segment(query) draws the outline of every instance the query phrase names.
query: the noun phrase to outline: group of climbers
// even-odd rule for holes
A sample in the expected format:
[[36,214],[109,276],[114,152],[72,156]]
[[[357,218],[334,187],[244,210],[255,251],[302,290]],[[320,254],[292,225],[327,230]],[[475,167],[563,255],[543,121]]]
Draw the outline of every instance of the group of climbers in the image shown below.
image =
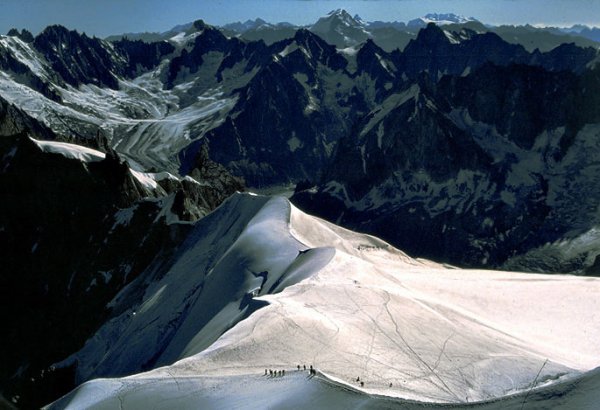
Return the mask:
[[[281,370],[265,369],[264,376],[275,377],[280,377],[285,376],[285,370]],[[309,369],[309,374],[312,376],[316,375],[316,369],[311,365],[310,364],[308,371]],[[297,367],[297,371],[301,371],[302,367],[305,372],[307,369],[306,365],[302,366],[298,364]]]
[[[285,376],[285,370],[279,370],[265,369],[264,376],[275,377],[281,377]],[[311,365],[308,368],[310,376],[315,376],[317,373],[316,369]],[[363,379],[362,381],[359,375],[355,381],[361,386],[359,387],[364,387],[365,383]],[[297,371],[302,371],[300,370],[306,371],[308,366],[297,364]],[[393,385],[390,381],[389,388],[393,388]]]

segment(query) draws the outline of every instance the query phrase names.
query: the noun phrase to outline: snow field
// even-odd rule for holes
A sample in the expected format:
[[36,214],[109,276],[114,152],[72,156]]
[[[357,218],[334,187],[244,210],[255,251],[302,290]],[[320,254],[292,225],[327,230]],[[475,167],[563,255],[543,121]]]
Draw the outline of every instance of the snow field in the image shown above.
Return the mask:
[[[203,405],[212,408],[265,408],[286,408],[278,399],[311,392],[325,403],[334,397],[341,403],[359,391],[370,394],[360,399],[372,404],[373,397],[386,396],[412,402],[467,404],[476,401],[489,401],[493,409],[498,399],[525,392],[535,385],[558,389],[577,385],[581,372],[593,369],[600,363],[600,348],[596,342],[600,333],[597,323],[599,280],[592,278],[454,269],[411,258],[377,238],[354,233],[300,212],[283,198],[273,198],[262,204],[240,237],[224,256],[232,259],[218,268],[235,271],[250,257],[253,269],[276,265],[283,254],[299,254],[294,261],[280,266],[300,265],[303,279],[275,294],[261,294],[253,300],[269,302],[232,327],[206,349],[206,331],[189,324],[179,350],[181,360],[171,365],[119,380],[122,384],[116,389],[114,380],[86,383],[68,398],[73,406],[91,399],[85,388],[106,389],[103,397],[146,400],[158,391],[163,398],[175,394],[173,383],[200,383],[195,387],[177,387],[184,407]],[[243,392],[239,384],[252,383],[268,368],[291,370],[298,364],[314,365],[323,375],[317,381],[333,380],[343,384],[327,394],[315,393],[319,388],[292,387],[284,383],[273,393],[270,385],[261,385],[256,393]],[[232,212],[253,212],[260,197],[238,194],[229,204]],[[315,253],[317,262],[304,263],[299,259]],[[235,401],[239,394],[252,402],[244,405]],[[152,304],[157,309],[166,302],[155,297]],[[281,239],[291,234],[301,245]],[[140,402],[131,401],[131,408],[138,408]],[[515,409],[519,402],[508,398]],[[361,387],[356,381],[357,376],[365,383]],[[129,342],[124,338],[124,355]],[[333,246],[335,254],[327,253]]]

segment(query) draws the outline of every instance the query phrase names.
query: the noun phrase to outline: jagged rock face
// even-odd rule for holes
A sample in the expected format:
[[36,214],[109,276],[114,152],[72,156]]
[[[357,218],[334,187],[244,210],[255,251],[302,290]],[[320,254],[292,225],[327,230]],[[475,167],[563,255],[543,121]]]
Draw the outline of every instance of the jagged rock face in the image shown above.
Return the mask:
[[[593,55],[593,50],[565,47],[550,53],[528,53],[520,46],[507,43],[491,33],[478,34],[466,29],[454,33],[429,24],[404,50],[387,53],[370,40],[354,49],[338,50],[307,29],[297,30],[293,37],[268,46],[261,42],[246,42],[236,38],[227,38],[224,33],[198,20],[183,33],[162,42],[148,44],[124,39],[113,43],[87,37],[58,26],[49,27],[32,44],[43,56],[39,62],[45,75],[34,74],[17,60],[11,63],[14,53],[6,52],[5,66],[13,66],[14,78],[36,89],[82,115],[64,115],[64,110],[53,106],[45,112],[33,103],[31,110],[68,137],[72,135],[92,139],[100,126],[110,146],[147,168],[167,168],[170,173],[190,171],[191,163],[177,163],[179,159],[193,160],[197,141],[207,137],[213,157],[253,185],[282,184],[320,177],[337,141],[347,135],[359,120],[391,95],[413,83],[426,71],[435,83],[445,74],[465,75],[488,62],[503,66],[515,62],[540,65],[550,70],[566,69],[579,73]],[[114,102],[111,94],[93,89],[63,90],[64,84],[77,85],[85,83],[117,87],[120,80],[132,77],[136,80],[123,82]],[[81,100],[94,101],[98,98],[98,105],[82,106]],[[353,20],[340,12],[338,17]]]
[[164,57],[174,51],[174,46],[164,41],[149,43],[124,39],[111,43],[95,38],[90,38],[84,34],[69,30],[61,26],[55,25],[47,28],[34,39],[32,43],[36,50],[41,53],[61,80],[74,87],[84,84],[92,84],[102,87],[118,89],[118,81],[119,77],[131,78],[156,67]]
[[177,77],[181,70],[185,68],[190,74],[195,74],[204,62],[203,55],[211,51],[225,52],[228,47],[229,42],[225,36],[218,30],[211,28],[205,28],[196,38],[190,51],[186,48],[183,49],[180,56],[173,58],[169,66],[167,77],[165,83],[168,88],[172,88],[175,84]]
[[254,70],[267,64],[271,57],[272,49],[264,45],[264,43],[260,42],[245,43],[237,39],[231,39],[230,45],[226,51],[224,58],[216,73],[216,78],[219,83],[224,82],[223,75],[224,71],[228,69],[233,69],[240,64],[244,65],[243,73],[246,74]]
[[432,23],[418,33],[417,39],[411,40],[402,53],[393,53],[398,69],[409,77],[414,79],[424,72],[428,72],[432,79],[436,80],[447,74],[454,75],[465,75],[488,63],[504,66],[514,64],[523,64],[539,66],[551,71],[570,71],[581,73],[585,68],[597,55],[597,51],[592,48],[584,48],[578,47],[573,44],[565,44],[545,53],[536,50],[532,53],[527,52],[522,45],[508,43],[495,33],[485,32],[480,34],[468,29],[463,29],[459,32],[444,30]]
[[424,72],[428,72],[433,79],[437,79],[446,74],[461,75],[477,68],[487,62],[497,64],[524,63],[528,61],[530,55],[521,46],[507,43],[491,32],[473,36],[463,41],[452,41],[442,29],[431,22],[427,27],[421,30],[415,40],[411,40],[404,50],[398,57],[398,66],[409,78],[414,78]]
[[[489,26],[471,18],[449,14],[431,14],[405,23],[396,21],[390,22],[375,21],[371,22],[364,22],[357,16],[352,17],[345,10],[335,10],[319,20],[308,29],[339,49],[354,46],[371,39],[380,47],[386,51],[403,50],[410,40],[415,38],[418,32],[429,24],[438,25],[453,35],[462,38],[465,31],[484,33],[488,32],[497,34],[506,42],[523,46],[529,53],[538,50],[546,52],[567,43],[573,43],[579,47],[596,49],[600,30],[580,27],[574,30],[545,27],[538,28],[530,25],[520,26]],[[286,23],[274,25],[258,20],[225,25],[220,28],[228,37],[238,37],[251,41],[263,40],[267,45],[291,37],[299,27]]]
[[[326,67],[330,68],[331,70],[336,71],[345,69],[348,63],[337,51],[335,47],[322,40],[320,37],[316,36],[309,31],[302,28],[301,30],[297,31],[294,40],[297,46],[302,47],[307,51],[308,55],[304,54],[305,57],[309,57],[303,60],[314,67],[319,63]],[[299,55],[300,53],[295,54],[291,53],[295,56]]]
[[307,151],[309,155],[322,158],[322,154],[312,151],[316,144],[311,124],[304,112],[309,103],[309,98],[301,84],[297,81],[279,63],[272,63],[268,68],[256,76],[248,87],[242,91],[239,106],[239,114],[234,119],[230,116],[222,126],[213,131],[207,136],[211,153],[216,161],[224,164],[236,174],[243,176],[251,186],[267,185],[271,182],[285,182],[293,178],[304,177],[308,171],[298,156]]
[[243,73],[247,73],[255,68],[264,64],[266,60],[271,57],[271,52],[263,42],[247,43],[235,38],[228,39],[217,29],[197,22],[194,26],[198,33],[192,43],[183,48],[180,54],[172,59],[165,73],[165,87],[171,89],[177,84],[193,77],[201,68],[205,69],[208,64],[206,59],[210,59],[212,55],[217,54],[219,60],[214,71],[214,78],[218,83],[223,80],[222,75],[223,71],[231,68],[240,63],[244,65]]
[[[0,297],[12,308],[3,310],[1,320],[6,325],[0,382],[3,391],[20,396],[19,406],[38,407],[72,388],[74,379],[71,368],[49,373],[47,367],[76,350],[112,313],[106,306],[115,294],[139,275],[158,254],[167,258],[188,229],[185,224],[167,224],[170,215],[181,221],[194,221],[209,213],[234,192],[244,190],[243,182],[234,178],[222,167],[211,161],[204,150],[195,161],[191,173],[195,178],[166,178],[159,181],[162,190],[150,193],[130,171],[128,166],[117,153],[105,145],[106,157],[101,161],[84,162],[41,150],[29,137],[41,140],[68,140],[35,120],[18,108],[0,98],[0,184],[4,196],[0,206],[0,258],[3,262],[3,274],[0,278]],[[98,132],[96,144],[102,145],[102,135]]]
[[[160,183],[167,192],[177,192],[174,211],[183,220],[194,221],[207,214],[216,208],[229,197],[236,192],[243,192],[245,188],[245,183],[243,179],[234,176],[223,166],[213,161],[209,156],[207,144],[202,144],[198,149],[192,161],[192,168],[188,175],[196,182],[191,182],[186,178],[177,183],[181,186],[169,187],[164,186],[162,180]],[[172,181],[164,180],[171,185]],[[197,217],[192,217],[194,211]]]
[[49,26],[34,39],[33,45],[46,59],[51,65],[54,71],[68,84],[77,87],[81,84],[93,84],[99,86],[104,86],[115,89],[118,87],[118,81],[114,74],[118,71],[115,61],[115,54],[111,55],[109,47],[97,38],[89,38],[84,34],[80,34],[75,31],[71,31],[61,26]]
[[18,134],[26,133],[33,138],[40,140],[52,140],[68,142],[86,146],[105,152],[111,149],[105,136],[99,132],[97,132],[96,138],[81,138],[76,135],[66,135],[56,134],[52,129],[37,121],[21,110],[0,97],[0,136],[12,136]]
[[[362,131],[353,138],[345,138],[340,141],[334,161],[326,178],[341,182],[346,186],[350,199],[355,200],[362,198],[371,189],[380,184],[396,172],[426,172],[435,182],[444,181],[455,176],[461,170],[480,170],[487,173],[492,161],[490,157],[462,130],[445,117],[434,104],[427,92],[422,92],[393,108],[379,123],[370,115],[357,127]],[[356,165],[363,163],[362,167]]]
[[138,40],[129,40],[125,38],[113,43],[116,50],[126,57],[127,63],[122,69],[122,74],[129,78],[133,78],[142,73],[150,70],[158,66],[164,57],[174,52],[175,48],[173,45],[165,41],[148,43]]
[[[236,106],[222,125],[209,132],[206,137],[214,160],[225,165],[237,175],[243,176],[249,186],[260,186],[293,182],[307,177],[313,180],[332,152],[332,145],[349,128],[344,114],[353,108],[344,108],[342,98],[349,98],[350,89],[343,89],[341,82],[349,83],[349,75],[345,70],[347,62],[333,47],[306,30],[300,30],[293,39],[274,44],[270,49],[279,51],[269,54],[269,62],[260,69],[247,86],[241,89]],[[191,145],[186,156],[192,155],[197,146]],[[181,171],[186,172],[185,161]]]
[[493,125],[501,135],[505,135],[519,147],[531,150],[537,136],[545,129],[554,129],[561,126],[568,127],[566,133],[575,133],[579,130],[570,128],[576,126],[574,120],[578,107],[585,102],[581,100],[579,79],[570,72],[553,73],[540,68],[521,65],[513,65],[506,67],[487,65],[469,77],[446,77],[439,82],[437,93],[446,99],[447,107],[465,107],[473,120]]
[[362,121],[351,136],[341,140],[332,163],[317,191],[309,190],[296,193],[294,201],[305,209],[352,228],[380,236],[415,255],[467,266],[505,266],[515,269],[554,271],[582,271],[593,264],[599,247],[591,247],[575,255],[564,253],[551,259],[546,256],[533,263],[534,256],[551,252],[537,251],[524,258],[515,257],[561,239],[572,238],[594,227],[597,221],[594,210],[574,219],[566,216],[578,214],[575,208],[594,209],[592,203],[600,197],[598,190],[587,185],[590,162],[596,151],[594,141],[596,128],[584,125],[596,123],[599,115],[597,107],[590,107],[582,94],[598,87],[596,70],[581,77],[569,72],[552,73],[538,67],[524,66],[503,67],[487,65],[465,77],[444,77],[437,84],[424,77],[415,85],[391,97]]
[[0,97],[0,136],[8,136],[22,133],[26,131],[33,137],[37,139],[50,140],[56,139],[56,136],[52,130],[36,121],[21,110]]
[[537,50],[532,53],[531,63],[535,65],[539,65],[553,71],[573,71],[577,73],[582,73],[590,62],[597,56],[597,51],[591,47],[581,48],[572,43],[567,44],[562,44],[546,53],[541,53]]
[[[186,81],[185,77],[200,69],[205,58],[219,58],[213,63],[215,79],[223,83],[223,72],[234,67],[243,74],[253,75],[247,85],[237,89],[237,104],[223,123],[206,134],[212,157],[245,179],[249,185],[260,186],[293,182],[305,178],[315,179],[330,156],[335,142],[350,129],[352,119],[367,112],[375,102],[390,92],[393,76],[391,70],[386,78],[374,79],[378,69],[367,58],[377,59],[375,64],[381,64],[376,50],[360,61],[361,71],[355,74],[347,72],[348,60],[333,47],[308,30],[298,30],[293,39],[285,40],[268,47],[261,43],[243,43],[236,39],[227,39],[215,29],[205,28],[195,38],[193,48],[173,60],[168,70],[167,87]],[[188,158],[193,158],[199,144],[192,144],[181,154],[182,163],[181,172],[188,173],[189,167]],[[357,76],[362,78],[357,84],[352,84]],[[381,51],[381,57],[386,59],[385,52]]]
[[374,79],[376,88],[376,101],[381,102],[389,94],[391,89],[397,88],[398,84],[401,80],[398,77],[398,71],[393,56],[387,53],[376,45],[373,41],[367,39],[367,42],[357,51],[356,62],[357,67],[356,72],[357,75],[367,74],[370,78]]
[[[245,66],[258,68],[258,72],[246,87],[239,89],[238,102],[223,124],[206,134],[213,157],[237,174],[244,177],[251,187],[296,182],[303,179],[314,180],[320,176],[331,155],[331,145],[347,134],[363,114],[381,104],[389,96],[410,85],[427,73],[431,82],[436,83],[445,74],[463,76],[483,66],[493,64],[504,66],[516,63],[524,63],[542,66],[551,71],[561,71],[564,67],[556,64],[557,56],[571,51],[559,50],[553,54],[527,53],[522,46],[507,43],[493,33],[480,34],[464,31],[458,39],[431,23],[401,52],[387,53],[369,40],[357,51],[352,68],[348,58],[308,30],[299,30],[293,38],[275,44],[267,49],[269,58],[264,58],[261,65]],[[491,100],[482,106],[481,111],[489,110],[487,116],[496,115],[498,119],[508,117],[506,126],[515,127],[513,134],[520,128],[520,122],[526,122],[534,128],[526,131],[529,144],[539,130],[545,120],[556,107],[548,106],[545,113],[529,110],[527,115],[536,117],[520,119],[520,110],[512,122],[510,114],[524,105],[531,105],[538,95],[530,95],[529,100],[517,99],[518,108],[508,105],[496,112],[490,96],[482,96],[488,92],[497,93],[494,89],[515,90],[508,84],[501,84],[491,80],[492,73],[477,86],[486,85],[478,97]],[[219,50],[231,56],[232,41],[228,41],[217,31],[207,29],[207,34],[196,37],[192,61],[198,62],[209,50]],[[576,59],[571,59],[570,70],[576,71],[594,56],[578,47]],[[560,86],[560,91],[571,85],[566,79]],[[525,82],[532,80],[537,74],[533,73]],[[486,117],[485,121],[500,125]],[[192,65],[187,68],[192,71],[197,69]],[[186,164],[180,169],[186,173]],[[549,98],[553,95],[539,96]]]
[[10,36],[14,36],[18,37],[23,41],[27,43],[29,43],[33,42],[34,38],[34,37],[31,32],[25,29],[23,29],[19,32],[16,28],[13,28],[8,31],[7,35]]

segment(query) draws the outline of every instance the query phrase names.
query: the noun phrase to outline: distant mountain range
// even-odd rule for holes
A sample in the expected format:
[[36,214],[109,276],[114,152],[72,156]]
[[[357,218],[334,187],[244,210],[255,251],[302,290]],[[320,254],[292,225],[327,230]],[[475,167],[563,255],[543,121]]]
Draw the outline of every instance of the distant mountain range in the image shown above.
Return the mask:
[[[386,51],[390,52],[397,48],[401,50],[407,45],[410,39],[415,38],[418,31],[429,23],[445,26],[452,31],[459,31],[464,27],[480,33],[492,31],[508,42],[522,45],[529,51],[533,51],[537,48],[541,51],[548,51],[563,43],[572,43],[584,47],[599,47],[600,29],[583,25],[574,25],[570,27],[538,27],[530,25],[515,26],[505,25],[497,26],[486,24],[472,17],[466,17],[450,13],[431,13],[419,18],[406,22],[394,21],[386,22],[380,21],[366,22],[357,15],[353,16],[343,9],[334,10],[311,25],[299,26],[284,22],[278,23],[271,23],[259,18],[242,22],[228,23],[219,28],[229,37],[237,37],[250,41],[262,40],[269,44],[292,37],[298,29],[305,28],[317,34],[330,43],[342,48],[357,45],[369,38]],[[106,40],[115,40],[125,37],[132,40],[141,39],[148,41],[166,40],[174,35],[191,27],[192,22],[174,28],[164,33],[130,33],[110,36]]]

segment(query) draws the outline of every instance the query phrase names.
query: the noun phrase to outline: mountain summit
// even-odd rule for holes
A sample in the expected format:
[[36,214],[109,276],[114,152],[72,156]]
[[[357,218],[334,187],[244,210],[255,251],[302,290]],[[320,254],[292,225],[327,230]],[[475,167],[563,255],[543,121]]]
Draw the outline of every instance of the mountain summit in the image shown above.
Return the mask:
[[348,12],[342,9],[332,11],[326,16],[318,20],[314,25],[310,27],[311,31],[320,36],[326,41],[339,47],[346,47],[350,45],[355,45],[363,42],[370,37],[360,17],[356,18],[352,17]]
[[408,27],[423,27],[430,23],[434,23],[438,25],[459,24],[464,24],[470,22],[479,21],[472,17],[467,17],[450,13],[429,13],[422,17],[416,19],[410,20],[407,24]]

